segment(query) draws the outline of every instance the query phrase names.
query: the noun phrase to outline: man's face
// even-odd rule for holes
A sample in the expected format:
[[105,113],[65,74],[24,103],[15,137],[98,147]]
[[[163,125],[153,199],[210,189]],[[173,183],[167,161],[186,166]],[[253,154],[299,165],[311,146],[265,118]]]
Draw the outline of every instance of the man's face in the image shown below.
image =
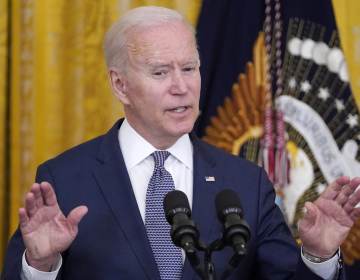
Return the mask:
[[129,40],[128,51],[129,59],[124,81],[124,88],[123,92],[125,97],[121,100],[124,105],[126,116],[130,124],[148,141],[157,148],[164,149],[171,145],[182,135],[191,131],[199,112],[199,100],[201,83],[199,69],[199,60],[195,42],[192,34],[182,22],[174,22],[136,31]]

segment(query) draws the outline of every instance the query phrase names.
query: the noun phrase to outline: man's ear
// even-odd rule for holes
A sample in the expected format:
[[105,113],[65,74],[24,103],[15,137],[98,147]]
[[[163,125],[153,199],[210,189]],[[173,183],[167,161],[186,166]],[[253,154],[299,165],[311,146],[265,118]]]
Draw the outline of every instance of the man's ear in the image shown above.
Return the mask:
[[127,81],[126,76],[122,73],[117,68],[111,67],[108,72],[109,74],[110,81],[113,92],[116,98],[122,102],[125,105],[129,104],[129,100],[127,94]]

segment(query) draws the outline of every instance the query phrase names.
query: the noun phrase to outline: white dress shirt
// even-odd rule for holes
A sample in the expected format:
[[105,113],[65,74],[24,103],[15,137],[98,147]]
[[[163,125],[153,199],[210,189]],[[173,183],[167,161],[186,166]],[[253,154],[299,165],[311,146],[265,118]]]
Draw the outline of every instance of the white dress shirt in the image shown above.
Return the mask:
[[[145,221],[145,206],[147,187],[154,170],[154,161],[151,155],[156,149],[134,130],[125,119],[119,131],[119,141],[121,149],[132,186],[142,219]],[[171,174],[175,185],[175,189],[183,191],[187,196],[189,201],[190,207],[192,206],[193,188],[193,149],[188,133],[179,138],[176,143],[166,150],[171,153],[164,164],[165,169]]]
[[[154,161],[151,154],[158,149],[154,147],[135,131],[125,119],[120,127],[118,135],[119,142],[122,153],[142,219],[145,221],[145,204],[147,187],[154,169]],[[172,175],[175,185],[175,189],[183,191],[187,196],[189,201],[190,207],[192,206],[193,190],[193,147],[187,134],[179,138],[176,143],[166,150],[171,154],[164,164],[165,168]],[[41,272],[29,266],[26,261],[24,252],[22,260],[22,267],[21,280],[55,280],[60,268],[62,264],[62,259],[59,255],[59,260],[51,272]],[[333,279],[337,271],[338,259],[337,255],[325,262],[321,263],[314,263],[309,261],[302,255],[303,262],[316,274],[326,280]]]

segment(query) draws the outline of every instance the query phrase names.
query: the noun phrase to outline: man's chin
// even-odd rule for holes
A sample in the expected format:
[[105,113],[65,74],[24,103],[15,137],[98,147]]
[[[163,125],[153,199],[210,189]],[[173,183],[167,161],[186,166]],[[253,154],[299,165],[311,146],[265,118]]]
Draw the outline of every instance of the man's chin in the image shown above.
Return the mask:
[[191,132],[193,128],[194,124],[190,125],[182,126],[175,126],[173,130],[172,128],[172,133],[176,138],[180,138],[182,136]]

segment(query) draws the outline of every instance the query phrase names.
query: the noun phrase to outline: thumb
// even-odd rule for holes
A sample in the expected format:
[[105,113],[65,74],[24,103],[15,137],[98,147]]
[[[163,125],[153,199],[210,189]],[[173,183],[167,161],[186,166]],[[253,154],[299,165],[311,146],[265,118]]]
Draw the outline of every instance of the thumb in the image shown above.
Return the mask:
[[68,221],[73,227],[77,227],[77,226],[82,219],[87,213],[88,212],[88,208],[85,206],[79,206],[71,210],[71,211],[67,217]]
[[310,202],[306,202],[304,206],[304,213],[305,211],[304,217],[300,220],[298,225],[299,227],[299,231],[305,231],[307,230],[315,224],[317,215],[317,210],[316,206],[312,203]]

